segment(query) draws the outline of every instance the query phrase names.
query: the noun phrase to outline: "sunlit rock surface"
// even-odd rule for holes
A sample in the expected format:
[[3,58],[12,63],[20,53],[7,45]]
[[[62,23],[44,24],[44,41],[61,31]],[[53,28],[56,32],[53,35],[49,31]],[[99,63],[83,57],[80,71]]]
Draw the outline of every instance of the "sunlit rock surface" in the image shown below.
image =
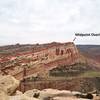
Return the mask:
[[0,76],[0,91],[2,91],[8,95],[10,95],[14,92],[15,92],[16,89],[19,85],[19,81],[14,78],[13,76],[9,75],[5,76]]
[[95,94],[87,94],[89,93],[84,94],[76,91],[60,90],[54,89],[49,89],[39,90],[37,89],[29,90],[23,93],[20,91],[15,89],[19,86],[19,84],[20,82],[13,77],[9,75],[5,76],[1,76],[0,79],[0,100],[100,100],[100,97]]

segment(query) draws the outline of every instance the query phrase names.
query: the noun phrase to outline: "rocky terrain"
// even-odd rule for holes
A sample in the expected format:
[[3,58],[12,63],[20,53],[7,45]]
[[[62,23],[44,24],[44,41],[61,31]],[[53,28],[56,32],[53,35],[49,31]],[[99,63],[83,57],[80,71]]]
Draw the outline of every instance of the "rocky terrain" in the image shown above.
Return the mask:
[[[7,53],[1,53],[1,63],[0,61],[1,69],[0,67],[1,71],[0,74],[5,75],[5,74],[9,74],[15,76],[16,78],[21,80],[23,77],[23,69],[26,68],[27,72],[25,76],[28,76],[33,74],[40,73],[40,72],[43,73],[53,68],[58,66],[59,65],[65,65],[72,64],[78,61],[79,59],[78,51],[73,43],[62,43],[64,44],[58,43],[53,43],[46,45],[45,43],[44,46],[41,45],[37,47],[37,46],[33,48],[34,47],[30,47],[32,48],[32,50],[31,52],[29,48],[29,51],[21,53],[19,53],[19,51],[21,52],[22,48],[23,47],[19,48],[21,47],[18,48],[20,49],[17,53],[15,48],[13,51],[12,50],[12,47],[10,50],[8,49]],[[9,52],[11,52],[11,51],[13,52],[11,53],[15,52],[14,54],[10,55]],[[4,56],[6,55],[8,54],[8,56]],[[7,48],[6,46],[5,48]]]
[[20,81],[16,80],[15,78],[9,75],[5,76],[0,76],[0,100],[92,100],[90,99],[95,100],[100,100],[100,98],[99,93],[98,95],[95,91],[92,93],[83,93],[75,91],[62,90],[52,89],[36,90],[38,89],[29,90],[23,93],[17,90],[18,85],[19,87]]
[[[32,91],[40,94],[46,92],[44,93],[50,92],[50,96],[43,98],[43,100],[69,100],[78,99],[77,96],[73,95],[71,91],[78,91],[82,94],[83,98],[89,93],[95,93],[97,96],[100,92],[100,70],[99,55],[98,57],[99,51],[99,47],[89,47],[79,46],[75,46],[74,43],[70,42],[66,43],[58,43],[54,42],[52,43],[46,44],[22,45],[18,44],[14,45],[0,47],[0,74],[1,76],[10,75],[14,77],[20,81],[20,85],[17,86],[17,89],[21,91],[17,93],[22,95],[16,95],[9,98],[13,100],[12,98],[14,98],[14,100],[21,100],[17,98],[28,98],[24,100],[35,100],[36,98],[32,99],[33,95]],[[59,97],[59,91],[62,95],[64,91],[65,95],[66,91],[71,93],[71,97],[69,96],[64,95]],[[26,96],[28,94],[32,94],[31,98]],[[57,94],[52,94],[52,92],[50,91],[52,91],[56,93],[57,91]],[[78,94],[78,97],[80,97],[80,94]],[[39,99],[40,99],[41,97],[37,98]],[[6,95],[8,95],[7,92]]]

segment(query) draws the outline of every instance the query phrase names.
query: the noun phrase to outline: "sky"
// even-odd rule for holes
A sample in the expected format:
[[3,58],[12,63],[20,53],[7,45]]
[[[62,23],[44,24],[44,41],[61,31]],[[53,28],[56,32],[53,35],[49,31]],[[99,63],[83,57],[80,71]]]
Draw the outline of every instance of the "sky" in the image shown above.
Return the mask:
[[[56,41],[57,42],[72,42],[75,37],[75,33],[100,33],[100,0],[0,0],[0,45],[4,45],[20,43],[23,44],[32,43],[30,44],[39,43],[44,43]],[[96,37],[97,36],[93,37],[76,37],[75,43],[78,44],[100,44],[100,36]]]

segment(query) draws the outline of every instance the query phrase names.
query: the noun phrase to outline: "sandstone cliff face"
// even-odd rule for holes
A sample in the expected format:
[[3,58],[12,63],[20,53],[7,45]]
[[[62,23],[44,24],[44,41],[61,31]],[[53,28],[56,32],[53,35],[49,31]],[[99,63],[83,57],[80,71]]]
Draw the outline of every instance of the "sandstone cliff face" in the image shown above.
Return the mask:
[[[28,57],[30,57],[34,60],[30,63],[27,64],[30,66],[27,70],[26,68],[26,72],[25,76],[28,76],[32,74],[42,73],[43,74],[48,71],[52,69],[53,68],[57,67],[61,65],[69,65],[73,64],[77,62],[79,62],[79,54],[77,49],[75,45],[73,44],[75,43],[71,43],[71,42],[69,43],[57,44],[54,45],[54,44],[47,48],[42,49],[41,51],[41,48],[39,52],[39,49],[37,52],[33,52],[33,53],[27,56]],[[23,68],[22,71],[18,72],[16,72],[18,73],[13,75],[18,79],[22,79],[23,77]],[[21,67],[22,68],[25,66]],[[27,68],[27,65],[26,66]]]
[[[41,46],[38,48],[33,50],[33,51],[29,53],[25,53],[20,55],[18,55],[15,57],[11,57],[10,61],[6,61],[10,63],[11,64],[7,64],[1,71],[0,69],[0,74],[4,75],[7,74],[12,75],[18,79],[21,80],[23,78],[23,74],[24,68],[26,68],[26,72],[25,76],[28,76],[34,74],[40,73],[44,73],[51,69],[61,65],[70,65],[75,63],[79,61],[79,53],[75,45],[73,44],[75,43],[70,42],[68,43],[52,43],[42,47]],[[6,64],[5,61],[4,63]]]

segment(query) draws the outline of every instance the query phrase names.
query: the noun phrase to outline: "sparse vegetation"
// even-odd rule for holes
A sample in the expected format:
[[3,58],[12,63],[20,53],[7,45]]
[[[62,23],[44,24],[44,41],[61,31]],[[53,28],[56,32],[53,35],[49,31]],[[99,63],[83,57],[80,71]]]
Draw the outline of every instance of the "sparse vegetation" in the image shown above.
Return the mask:
[[96,77],[100,77],[100,71],[87,71],[85,72],[79,76],[82,77],[91,77],[89,78],[93,77],[91,78]]
[[64,76],[68,77],[77,76],[88,71],[93,70],[91,69],[90,68],[88,65],[81,63],[77,63],[72,65],[66,66],[68,65],[60,66],[49,71],[49,75],[52,76]]

